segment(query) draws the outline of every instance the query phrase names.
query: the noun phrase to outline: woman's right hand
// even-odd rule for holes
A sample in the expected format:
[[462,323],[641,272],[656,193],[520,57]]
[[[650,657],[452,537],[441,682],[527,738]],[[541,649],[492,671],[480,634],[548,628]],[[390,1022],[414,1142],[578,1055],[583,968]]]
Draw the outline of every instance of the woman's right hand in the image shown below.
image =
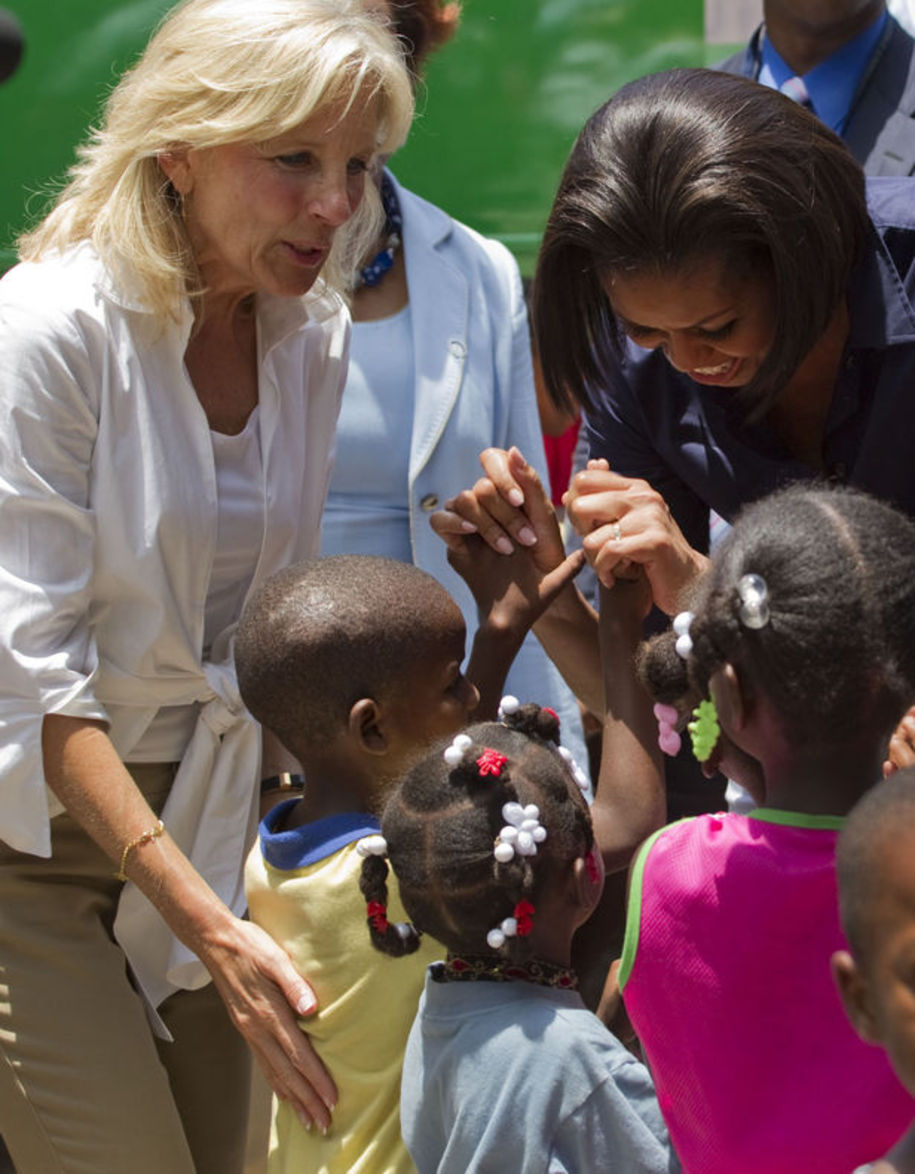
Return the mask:
[[563,499],[569,519],[580,535],[588,559],[603,585],[611,588],[618,577],[629,577],[633,563],[641,566],[648,580],[655,604],[670,616],[679,611],[685,591],[705,571],[708,559],[689,545],[661,495],[646,481],[622,476],[611,471],[607,462],[600,459],[589,461],[586,469],[575,475]]
[[336,1087],[297,1019],[316,1010],[315,995],[305,980],[298,974],[287,955],[261,927],[234,917],[201,955],[237,1029],[244,1036],[277,1098],[289,1102],[306,1128],[317,1127],[323,1134],[329,1126],[337,1096]]
[[[173,933],[197,955],[212,977],[234,1024],[250,1045],[275,1093],[292,1104],[302,1121],[326,1130],[336,1098],[335,1086],[295,1018],[315,1010],[315,995],[282,949],[259,927],[235,917],[190,863],[166,831],[140,850],[130,852],[125,864],[130,878],[155,906]],[[92,836],[114,864],[125,865],[124,846],[153,824],[156,817],[120,760],[103,725],[97,721],[53,714],[45,716],[42,727],[42,749],[46,781],[73,818]]]

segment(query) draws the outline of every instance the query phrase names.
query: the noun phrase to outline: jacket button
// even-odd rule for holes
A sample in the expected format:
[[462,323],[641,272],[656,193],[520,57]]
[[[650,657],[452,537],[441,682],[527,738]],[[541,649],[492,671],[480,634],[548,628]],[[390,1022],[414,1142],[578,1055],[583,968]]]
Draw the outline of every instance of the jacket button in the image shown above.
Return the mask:
[[425,512],[431,512],[437,508],[439,503],[438,495],[430,493],[423,496],[420,502],[420,508]]

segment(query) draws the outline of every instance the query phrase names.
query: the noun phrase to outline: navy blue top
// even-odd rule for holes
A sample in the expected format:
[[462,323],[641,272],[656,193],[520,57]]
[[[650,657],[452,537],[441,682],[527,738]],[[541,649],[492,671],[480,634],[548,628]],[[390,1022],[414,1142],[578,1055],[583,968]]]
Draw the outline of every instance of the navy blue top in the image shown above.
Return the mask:
[[[595,408],[586,416],[592,457],[605,457],[613,470],[626,476],[644,478],[663,496],[689,542],[698,550],[708,551],[709,506],[730,522],[741,506],[790,481],[815,479],[819,474],[791,457],[776,434],[765,423],[744,426],[730,406],[735,390],[701,386],[673,368],[660,350],[648,351],[626,339],[622,360],[611,367],[605,386],[594,391]],[[848,292],[850,330],[827,420],[824,447],[827,477],[867,490],[915,517],[915,316],[911,301],[915,287],[915,179],[882,177],[867,179],[868,206],[873,228],[865,256],[851,275]]]

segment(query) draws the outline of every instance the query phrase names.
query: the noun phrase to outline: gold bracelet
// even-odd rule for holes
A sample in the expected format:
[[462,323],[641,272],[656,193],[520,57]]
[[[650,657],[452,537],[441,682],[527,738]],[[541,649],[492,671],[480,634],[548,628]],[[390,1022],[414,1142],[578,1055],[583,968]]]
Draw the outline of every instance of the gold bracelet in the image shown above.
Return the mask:
[[114,874],[115,878],[122,882],[126,882],[128,878],[125,873],[125,868],[128,855],[134,849],[160,837],[166,829],[163,822],[160,818],[154,827],[127,843],[122,853],[119,871]]

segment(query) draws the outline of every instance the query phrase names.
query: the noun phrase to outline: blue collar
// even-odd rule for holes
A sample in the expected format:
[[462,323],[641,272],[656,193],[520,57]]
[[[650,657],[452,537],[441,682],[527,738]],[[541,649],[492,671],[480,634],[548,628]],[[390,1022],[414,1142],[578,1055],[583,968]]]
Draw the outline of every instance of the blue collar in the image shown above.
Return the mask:
[[[889,14],[885,11],[868,27],[803,76],[815,112],[823,122],[839,134],[844,132],[854,102],[864,79],[868,76],[875,53],[882,44]],[[756,78],[762,84],[778,89],[793,73],[767,37],[764,28],[758,42]]]
[[278,824],[282,824],[292,806],[299,799],[290,799],[271,809],[260,823],[259,832],[261,851],[266,862],[273,867],[285,871],[304,868],[328,857],[343,847],[380,830],[380,823],[376,818],[365,813],[348,812],[335,815],[290,829],[275,830]]

